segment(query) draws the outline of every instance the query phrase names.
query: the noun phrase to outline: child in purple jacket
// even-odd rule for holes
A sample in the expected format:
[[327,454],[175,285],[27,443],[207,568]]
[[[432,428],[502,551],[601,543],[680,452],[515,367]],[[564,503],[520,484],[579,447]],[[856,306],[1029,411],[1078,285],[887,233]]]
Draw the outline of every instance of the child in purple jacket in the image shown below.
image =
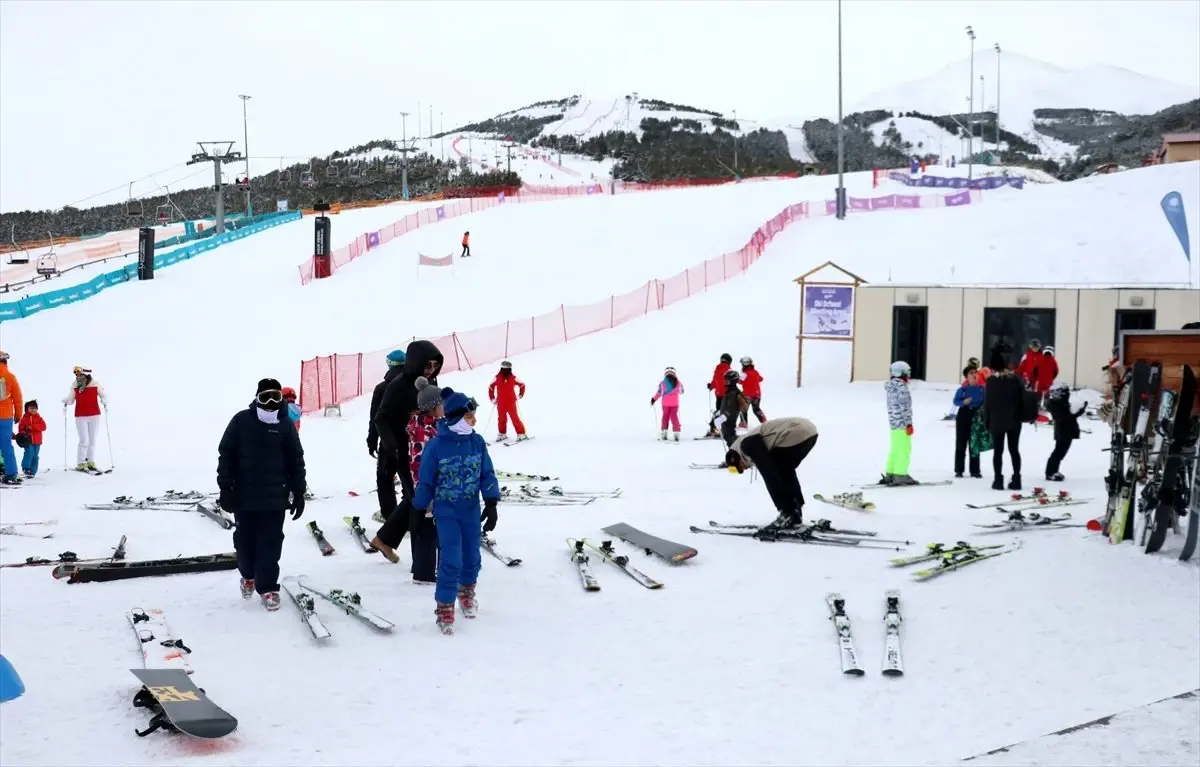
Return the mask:
[[664,374],[664,378],[660,383],[656,393],[651,400],[652,408],[661,397],[662,403],[661,433],[660,440],[668,440],[668,424],[672,428],[674,441],[679,442],[681,427],[678,415],[679,405],[679,395],[685,391],[673,367],[667,367]]

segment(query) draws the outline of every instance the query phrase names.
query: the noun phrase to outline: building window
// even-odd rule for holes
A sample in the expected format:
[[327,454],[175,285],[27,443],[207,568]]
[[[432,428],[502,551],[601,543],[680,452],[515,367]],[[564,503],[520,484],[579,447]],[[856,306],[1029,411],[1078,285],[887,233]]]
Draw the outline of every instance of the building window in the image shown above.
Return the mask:
[[1011,367],[1017,367],[1030,342],[1036,339],[1043,348],[1055,345],[1055,322],[1056,314],[1054,309],[997,308],[989,307],[984,309],[983,350],[983,363],[987,364],[993,349],[998,347]]
[[1115,311],[1114,334],[1113,348],[1119,346],[1120,332],[1127,330],[1156,330],[1156,312],[1152,309],[1120,309]]
[[926,380],[926,366],[928,331],[928,307],[896,306],[893,310],[892,339],[892,361],[906,361],[912,370],[911,377],[915,380]]

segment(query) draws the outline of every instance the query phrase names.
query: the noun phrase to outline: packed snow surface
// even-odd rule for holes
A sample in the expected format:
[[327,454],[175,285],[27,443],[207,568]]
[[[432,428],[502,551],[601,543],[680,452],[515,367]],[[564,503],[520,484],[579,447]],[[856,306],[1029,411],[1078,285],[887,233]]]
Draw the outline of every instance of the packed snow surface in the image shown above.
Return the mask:
[[[1177,536],[1155,557],[1076,529],[1024,533],[1023,549],[920,584],[886,563],[895,553],[690,534],[710,520],[760,524],[775,515],[760,480],[687,466],[721,460],[718,444],[690,439],[704,431],[711,402],[704,387],[720,354],[751,355],[763,376],[767,415],[811,417],[822,433],[799,473],[809,499],[805,515],[911,542],[910,555],[930,541],[1008,542],[1019,534],[978,535],[1000,513],[963,507],[1007,498],[976,479],[939,487],[865,491],[880,510],[859,514],[812,500],[877,479],[889,441],[881,382],[848,383],[848,344],[805,344],[805,365],[827,381],[795,389],[798,274],[867,247],[858,233],[889,222],[898,227],[873,269],[926,257],[930,233],[957,244],[977,236],[985,213],[1012,222],[1038,200],[1029,189],[984,193],[979,209],[899,211],[796,223],[776,238],[748,273],[638,321],[512,360],[528,391],[520,409],[534,440],[491,450],[497,469],[554,475],[566,490],[623,488],[621,497],[560,509],[502,503],[496,541],[524,565],[508,569],[485,555],[479,588],[481,615],[449,639],[435,631],[431,590],[410,583],[407,548],[399,565],[360,552],[340,518],[374,512],[374,464],[365,451],[367,397],[345,404],[342,418],[307,417],[301,435],[316,501],[287,530],[282,571],[359,592],[365,605],[398,624],[393,636],[379,635],[326,605],[317,607],[335,636],[317,647],[290,603],[276,614],[238,598],[234,572],[75,586],[53,580],[44,568],[0,569],[0,645],[23,677],[29,692],[0,709],[0,762],[7,764],[198,764],[297,765],[393,760],[416,764],[932,765],[948,763],[1200,687],[1200,567],[1176,562]],[[298,360],[317,352],[367,350],[420,333],[473,327],[486,315],[529,316],[588,281],[599,298],[630,276],[643,282],[737,246],[787,203],[830,196],[834,179],[630,195],[635,207],[587,199],[500,209],[446,225],[442,251],[469,225],[480,255],[418,282],[407,235],[316,286],[299,287],[293,265],[312,235],[308,224],[281,226],[162,272],[155,280],[4,326],[4,345],[28,398],[39,398],[49,425],[41,461],[53,469],[19,490],[0,490],[0,524],[56,519],[53,540],[0,536],[4,563],[66,551],[101,557],[126,533],[131,560],[230,551],[230,533],[189,511],[84,511],[81,504],[188,489],[214,490],[215,445],[230,416],[247,405],[261,376],[291,381]],[[210,745],[160,733],[138,740],[146,715],[130,706],[139,646],[123,615],[132,607],[161,607],[190,648],[195,681],[241,722],[236,734]],[[649,592],[608,564],[592,561],[603,590],[585,594],[567,555],[566,537],[605,538],[601,528],[619,521],[699,549],[699,556],[677,567],[616,544],[666,588]],[[112,405],[99,458],[115,472],[98,478],[62,470],[66,424],[59,406],[75,364],[92,366]],[[952,391],[915,383],[913,475],[925,481],[951,477],[953,428],[943,420]],[[1107,434],[1099,425],[1071,448],[1062,487],[1090,503],[1067,508],[1079,522],[1101,513]],[[1152,722],[1069,753],[1045,752],[1041,764],[1144,763],[1163,740]],[[684,442],[662,445],[649,399],[668,364],[682,377]],[[1131,175],[1059,187],[1124,198],[1127,220],[1162,218],[1157,199]],[[881,677],[883,593],[902,589],[905,676]],[[866,677],[843,676],[823,594],[844,594]],[[1038,482],[1053,436],[1044,427],[1022,435],[1026,488]],[[1068,195],[1056,200],[1060,224],[1116,215],[1115,209],[1071,205]],[[440,381],[483,400],[492,366]],[[1129,255],[1099,235],[1087,247],[1098,270]],[[302,524],[317,520],[338,553],[323,559]],[[561,219],[583,231],[521,239],[523,232]],[[577,267],[539,280],[537,271],[558,258]],[[1179,760],[1200,758],[1195,739],[1173,746]],[[484,405],[480,429],[494,437],[494,418]],[[484,281],[471,278],[490,261],[500,262]],[[872,195],[868,173],[851,193]],[[906,221],[929,221],[919,238]],[[996,229],[998,243],[1018,228]]]

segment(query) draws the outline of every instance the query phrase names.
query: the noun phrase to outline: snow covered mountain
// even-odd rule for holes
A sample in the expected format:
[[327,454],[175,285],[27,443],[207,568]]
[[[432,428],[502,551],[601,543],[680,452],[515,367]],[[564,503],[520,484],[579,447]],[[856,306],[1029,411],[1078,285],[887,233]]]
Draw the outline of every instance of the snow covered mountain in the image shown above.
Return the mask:
[[1108,110],[1124,115],[1151,114],[1167,107],[1200,98],[1200,89],[1162,80],[1117,67],[1097,65],[1076,69],[1066,69],[1020,53],[985,51],[975,54],[973,72],[970,58],[963,58],[922,79],[906,82],[877,91],[855,102],[851,112],[885,109],[898,112],[918,111],[933,115],[963,114],[969,111],[968,88],[974,87],[974,111],[995,113],[999,96],[999,115],[1002,128],[1034,141],[1034,110],[1052,108],[1082,108]]

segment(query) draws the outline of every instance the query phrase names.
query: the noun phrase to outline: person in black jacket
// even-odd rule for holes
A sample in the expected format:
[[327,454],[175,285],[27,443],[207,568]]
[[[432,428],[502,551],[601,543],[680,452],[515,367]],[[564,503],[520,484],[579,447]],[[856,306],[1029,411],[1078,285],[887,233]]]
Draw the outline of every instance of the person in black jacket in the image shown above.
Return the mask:
[[256,591],[267,610],[279,609],[279,564],[284,536],[283,527],[286,512],[291,510],[293,521],[301,516],[305,508],[306,474],[303,450],[298,433],[283,406],[282,387],[276,379],[261,379],[258,384],[256,397],[249,407],[235,414],[225,430],[218,447],[217,482],[221,509],[233,513],[236,525],[233,535],[243,599],[249,599]]
[[1021,380],[1012,371],[1001,349],[997,347],[992,350],[989,360],[989,366],[993,372],[986,382],[984,402],[988,428],[993,440],[993,460],[994,480],[991,488],[998,490],[1004,489],[1003,474],[1003,449],[1007,442],[1013,473],[1008,489],[1021,490],[1021,458],[1019,450],[1019,442],[1022,423],[1021,417],[1025,390]]
[[1086,401],[1078,411],[1072,411],[1070,405],[1070,387],[1065,383],[1056,383],[1050,390],[1047,397],[1047,409],[1053,419],[1055,446],[1046,464],[1045,476],[1046,480],[1060,482],[1066,479],[1060,472],[1061,461],[1065,458],[1073,440],[1080,438],[1081,432],[1078,419],[1085,411],[1087,407]]
[[[444,356],[431,341],[417,340],[408,345],[402,373],[387,383],[373,419],[380,440],[377,477],[381,507],[386,503],[384,486],[386,477],[387,492],[395,510],[384,512],[385,522],[370,543],[393,563],[398,559],[395,551],[408,531],[413,510],[412,501],[414,487],[409,466],[409,450],[407,428],[409,417],[418,410],[416,379],[424,376],[431,385],[437,385],[436,377],[444,361]],[[398,473],[402,490],[400,503],[396,507],[392,477]]]
[[369,455],[376,460],[377,466],[376,478],[377,482],[377,494],[380,507],[380,515],[385,521],[396,507],[395,482],[396,476],[405,466],[395,466],[391,456],[382,461],[378,454],[379,436],[375,421],[386,387],[390,382],[403,373],[406,354],[403,350],[394,350],[388,354],[386,359],[388,367],[383,380],[374,387],[370,406],[367,442]]

